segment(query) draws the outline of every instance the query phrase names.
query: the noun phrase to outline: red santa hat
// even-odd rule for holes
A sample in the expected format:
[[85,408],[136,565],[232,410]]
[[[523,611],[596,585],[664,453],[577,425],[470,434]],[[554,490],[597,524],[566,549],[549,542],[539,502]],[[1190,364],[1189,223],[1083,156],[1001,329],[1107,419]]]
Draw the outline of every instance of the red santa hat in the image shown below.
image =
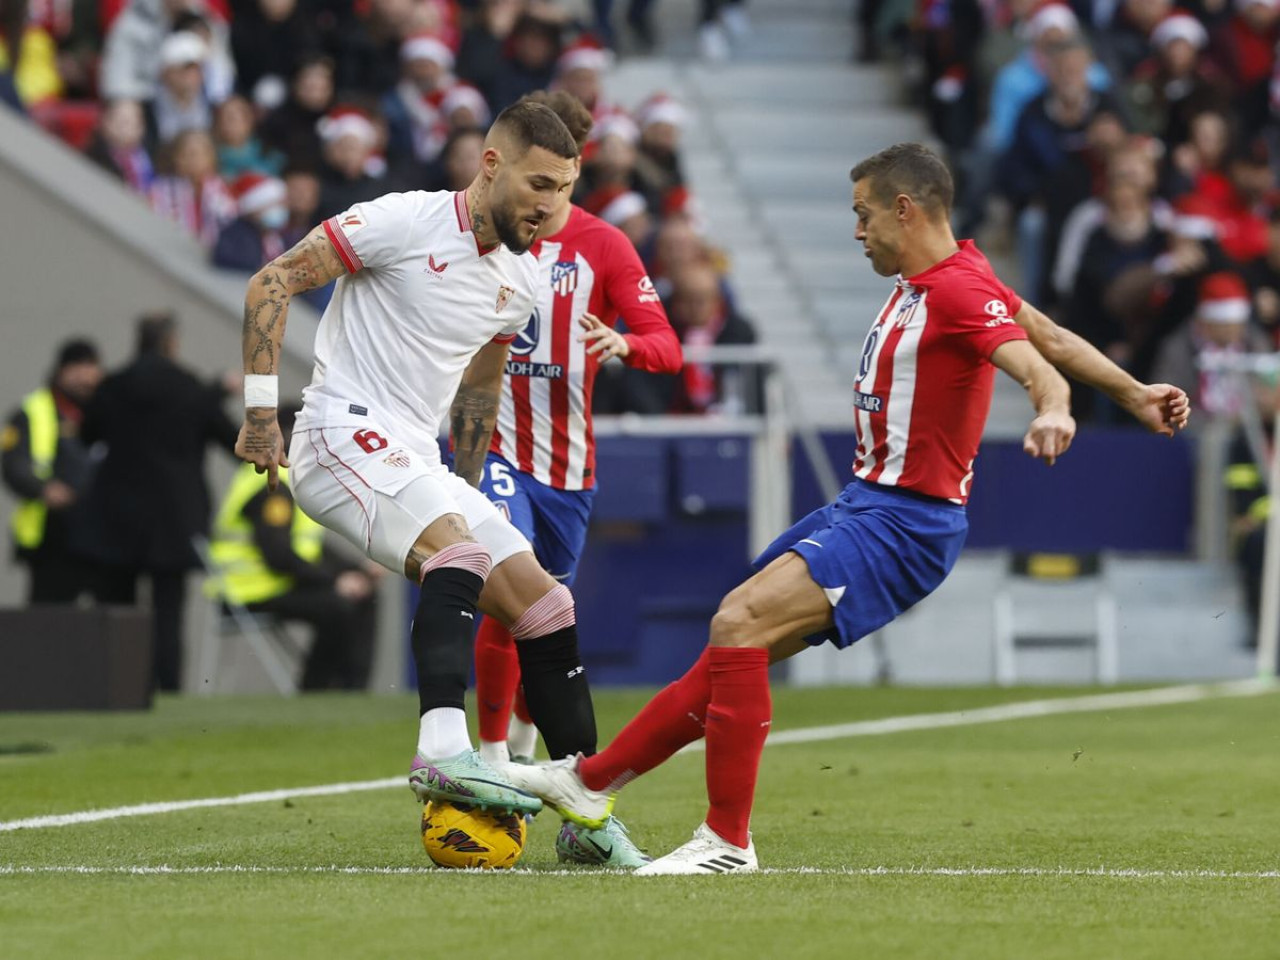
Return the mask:
[[683,128],[688,118],[687,111],[677,100],[663,93],[659,93],[646,100],[637,110],[637,119],[641,127],[646,127],[652,124],[661,123],[666,123],[678,128]]
[[402,43],[400,50],[401,60],[405,62],[422,59],[429,60],[438,64],[446,71],[452,71],[455,60],[454,51],[440,36],[425,33],[411,36]]
[[285,202],[286,198],[286,188],[284,182],[278,178],[255,172],[247,172],[238,177],[231,185],[230,189],[236,200],[239,214],[245,216],[256,214]]
[[613,54],[592,37],[583,36],[566,48],[557,61],[556,72],[558,76],[576,69],[585,69],[597,72],[602,72],[610,67],[613,61]]
[[1055,28],[1073,36],[1079,29],[1079,20],[1069,6],[1054,1],[1044,4],[1028,17],[1024,25],[1025,37],[1033,42],[1038,40],[1048,31]]
[[1215,324],[1230,324],[1247,322],[1250,314],[1250,302],[1248,289],[1243,279],[1234,272],[1224,271],[1209,275],[1201,281],[1199,289],[1199,301],[1195,315],[1204,322]]
[[1151,46],[1162,49],[1174,40],[1184,39],[1194,48],[1198,50],[1204,49],[1208,41],[1208,33],[1200,21],[1185,11],[1175,11],[1160,21],[1150,34]]
[[441,98],[439,108],[441,113],[447,118],[460,108],[469,110],[477,126],[488,126],[491,118],[491,113],[489,105],[479,90],[470,84],[458,82],[449,87]]
[[589,196],[584,205],[587,210],[613,226],[619,226],[627,220],[647,210],[647,204],[642,194],[616,186],[602,189]]
[[332,110],[318,122],[317,130],[321,138],[326,144],[334,142],[346,136],[356,136],[367,146],[373,147],[377,142],[377,131],[372,121],[362,112],[352,107],[339,107]]

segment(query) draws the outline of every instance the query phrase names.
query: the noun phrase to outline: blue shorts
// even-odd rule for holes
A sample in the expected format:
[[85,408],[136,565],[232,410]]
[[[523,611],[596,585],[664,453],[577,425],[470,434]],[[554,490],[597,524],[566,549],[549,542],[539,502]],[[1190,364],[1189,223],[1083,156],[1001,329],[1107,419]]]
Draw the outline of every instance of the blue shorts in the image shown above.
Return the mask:
[[809,514],[781,535],[752,564],[757,571],[790,550],[804,558],[814,581],[826,591],[833,604],[835,627],[805,639],[814,646],[828,640],[842,649],[887,624],[936,589],[953,568],[968,533],[964,507],[856,479],[845,488],[836,501]]
[[577,491],[559,490],[538,481],[528,474],[520,472],[501,456],[491,453],[487,456],[479,489],[506,514],[512,523],[532,543],[538,563],[558,581],[571,586],[585,542],[595,489]]

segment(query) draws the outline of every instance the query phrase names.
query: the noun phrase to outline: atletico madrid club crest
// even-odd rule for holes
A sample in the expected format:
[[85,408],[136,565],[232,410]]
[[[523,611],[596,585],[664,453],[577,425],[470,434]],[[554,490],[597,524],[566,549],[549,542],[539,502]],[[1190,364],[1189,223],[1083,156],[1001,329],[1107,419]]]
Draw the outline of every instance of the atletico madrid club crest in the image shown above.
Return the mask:
[[504,285],[499,287],[497,296],[495,312],[500,314],[505,307],[514,295],[516,291],[512,288]]
[[557,296],[569,296],[576,290],[578,282],[578,264],[574,261],[558,261],[553,264],[551,274],[551,284]]

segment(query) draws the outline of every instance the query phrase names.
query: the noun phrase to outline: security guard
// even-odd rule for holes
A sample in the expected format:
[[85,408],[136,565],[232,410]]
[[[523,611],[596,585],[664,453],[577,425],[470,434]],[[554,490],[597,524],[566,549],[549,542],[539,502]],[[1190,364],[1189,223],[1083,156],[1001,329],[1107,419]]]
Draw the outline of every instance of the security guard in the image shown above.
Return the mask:
[[0,461],[4,483],[20,500],[9,521],[17,558],[30,568],[28,603],[71,603],[90,588],[91,567],[71,553],[70,545],[79,516],[78,503],[90,477],[90,458],[79,436],[84,407],[104,375],[97,350],[89,340],[75,339],[62,345],[47,386],[28,394],[7,422],[0,437]]
[[[323,550],[323,528],[296,506],[288,486],[287,470],[281,470],[278,489],[269,492],[266,474],[258,474],[252,464],[243,464],[235,475],[215,521],[210,553],[220,572],[221,598],[254,611],[309,624],[314,629],[314,641],[308,656],[301,684],[303,690],[362,689],[367,685],[372,654],[375,622],[374,581],[369,572],[354,568]],[[298,407],[283,406],[278,415],[287,444]]]
[[[1256,463],[1249,445],[1241,432],[1236,436],[1231,447],[1225,480],[1230,502],[1232,536],[1235,547],[1235,558],[1242,577],[1251,628],[1245,644],[1256,648],[1258,633],[1258,619],[1261,607],[1266,528],[1272,501],[1267,491],[1263,472]],[[1269,448],[1275,439],[1267,436]]]

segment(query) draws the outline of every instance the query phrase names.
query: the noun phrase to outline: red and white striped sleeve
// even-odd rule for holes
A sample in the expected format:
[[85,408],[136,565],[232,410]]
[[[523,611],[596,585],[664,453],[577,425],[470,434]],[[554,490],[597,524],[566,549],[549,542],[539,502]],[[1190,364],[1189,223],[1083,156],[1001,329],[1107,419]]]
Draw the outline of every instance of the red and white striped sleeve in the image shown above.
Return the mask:
[[389,194],[368,202],[356,204],[347,210],[323,222],[323,229],[348,272],[353,274],[363,269],[385,266],[401,258],[407,248],[411,229],[417,212],[415,199],[409,194]]

